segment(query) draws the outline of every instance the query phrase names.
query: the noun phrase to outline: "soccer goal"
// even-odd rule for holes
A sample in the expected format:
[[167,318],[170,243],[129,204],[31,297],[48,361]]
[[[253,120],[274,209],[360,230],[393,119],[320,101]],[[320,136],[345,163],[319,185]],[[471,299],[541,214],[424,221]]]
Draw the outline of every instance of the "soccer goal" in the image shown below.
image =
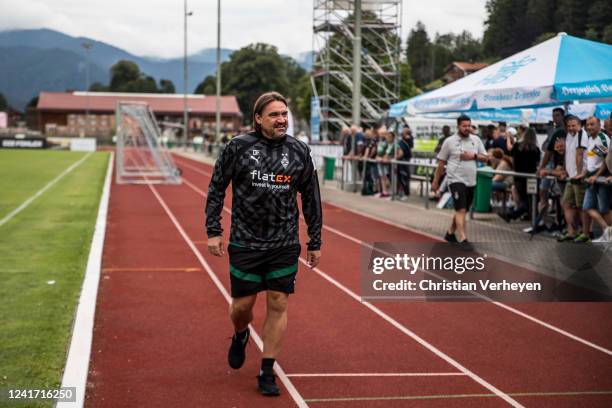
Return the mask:
[[133,102],[118,102],[116,113],[117,120],[116,159],[116,182],[120,184],[134,183],[139,184],[155,183],[160,184],[181,184],[180,170],[176,166],[170,154],[160,143],[161,133],[155,118],[147,103]]

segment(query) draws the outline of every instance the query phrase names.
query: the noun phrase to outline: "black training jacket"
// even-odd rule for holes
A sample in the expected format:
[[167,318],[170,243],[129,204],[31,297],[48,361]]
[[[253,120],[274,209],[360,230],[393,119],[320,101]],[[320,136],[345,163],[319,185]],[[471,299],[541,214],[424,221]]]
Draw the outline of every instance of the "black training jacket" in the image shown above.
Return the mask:
[[290,136],[286,136],[279,140],[266,139],[260,132],[250,132],[233,138],[227,145],[217,160],[209,187],[206,208],[206,225],[208,237],[220,236],[222,232],[220,220],[227,186],[232,182],[232,218],[230,236],[230,243],[256,249],[265,249],[278,248],[299,243],[298,236],[299,213],[296,199],[297,193],[301,192],[302,208],[307,225],[309,238],[308,250],[320,250],[321,242],[322,213],[319,186],[315,168],[308,145]]

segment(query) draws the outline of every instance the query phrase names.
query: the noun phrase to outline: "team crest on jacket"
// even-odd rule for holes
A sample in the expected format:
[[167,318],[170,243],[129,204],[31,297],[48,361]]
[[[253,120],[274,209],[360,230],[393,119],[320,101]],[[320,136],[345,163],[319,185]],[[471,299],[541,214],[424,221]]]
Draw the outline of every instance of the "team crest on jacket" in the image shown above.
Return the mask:
[[283,167],[284,168],[286,169],[289,164],[288,155],[288,153],[282,153],[282,156],[281,163]]

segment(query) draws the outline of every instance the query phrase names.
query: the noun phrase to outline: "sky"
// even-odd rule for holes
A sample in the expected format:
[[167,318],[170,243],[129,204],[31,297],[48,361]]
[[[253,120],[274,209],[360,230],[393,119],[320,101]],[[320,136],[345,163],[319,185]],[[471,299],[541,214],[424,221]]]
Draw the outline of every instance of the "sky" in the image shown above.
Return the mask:
[[[183,56],[183,0],[0,0],[0,31],[13,29],[49,28],[74,36],[82,36],[105,42],[124,49],[136,55],[167,58]],[[237,49],[254,42],[264,42],[276,45],[281,53],[293,56],[312,49],[312,32],[313,0],[221,0],[222,14],[221,44],[223,48]],[[403,41],[419,19],[424,22],[431,36],[437,31],[443,33],[467,30],[477,37],[482,37],[486,0],[430,0],[426,1],[404,0],[402,10],[402,37]],[[189,0],[187,9],[194,13],[188,20],[188,51],[193,53],[205,48],[216,48],[216,26],[217,0]]]

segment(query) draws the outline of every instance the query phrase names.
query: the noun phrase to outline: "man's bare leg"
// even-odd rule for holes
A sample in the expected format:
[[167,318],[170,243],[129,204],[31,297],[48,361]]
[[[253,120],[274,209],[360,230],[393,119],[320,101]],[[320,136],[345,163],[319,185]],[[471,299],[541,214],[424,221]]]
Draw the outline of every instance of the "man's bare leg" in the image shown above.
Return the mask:
[[233,323],[236,332],[241,332],[245,330],[253,319],[253,314],[252,310],[257,298],[257,294],[238,298],[233,298],[230,307],[230,317]]
[[275,359],[280,350],[283,335],[287,325],[287,316],[288,294],[276,291],[267,290],[267,312],[263,328],[263,358],[270,358]]
[[456,227],[456,235],[459,242],[466,240],[466,209],[461,209],[456,211],[454,218],[454,223]]

